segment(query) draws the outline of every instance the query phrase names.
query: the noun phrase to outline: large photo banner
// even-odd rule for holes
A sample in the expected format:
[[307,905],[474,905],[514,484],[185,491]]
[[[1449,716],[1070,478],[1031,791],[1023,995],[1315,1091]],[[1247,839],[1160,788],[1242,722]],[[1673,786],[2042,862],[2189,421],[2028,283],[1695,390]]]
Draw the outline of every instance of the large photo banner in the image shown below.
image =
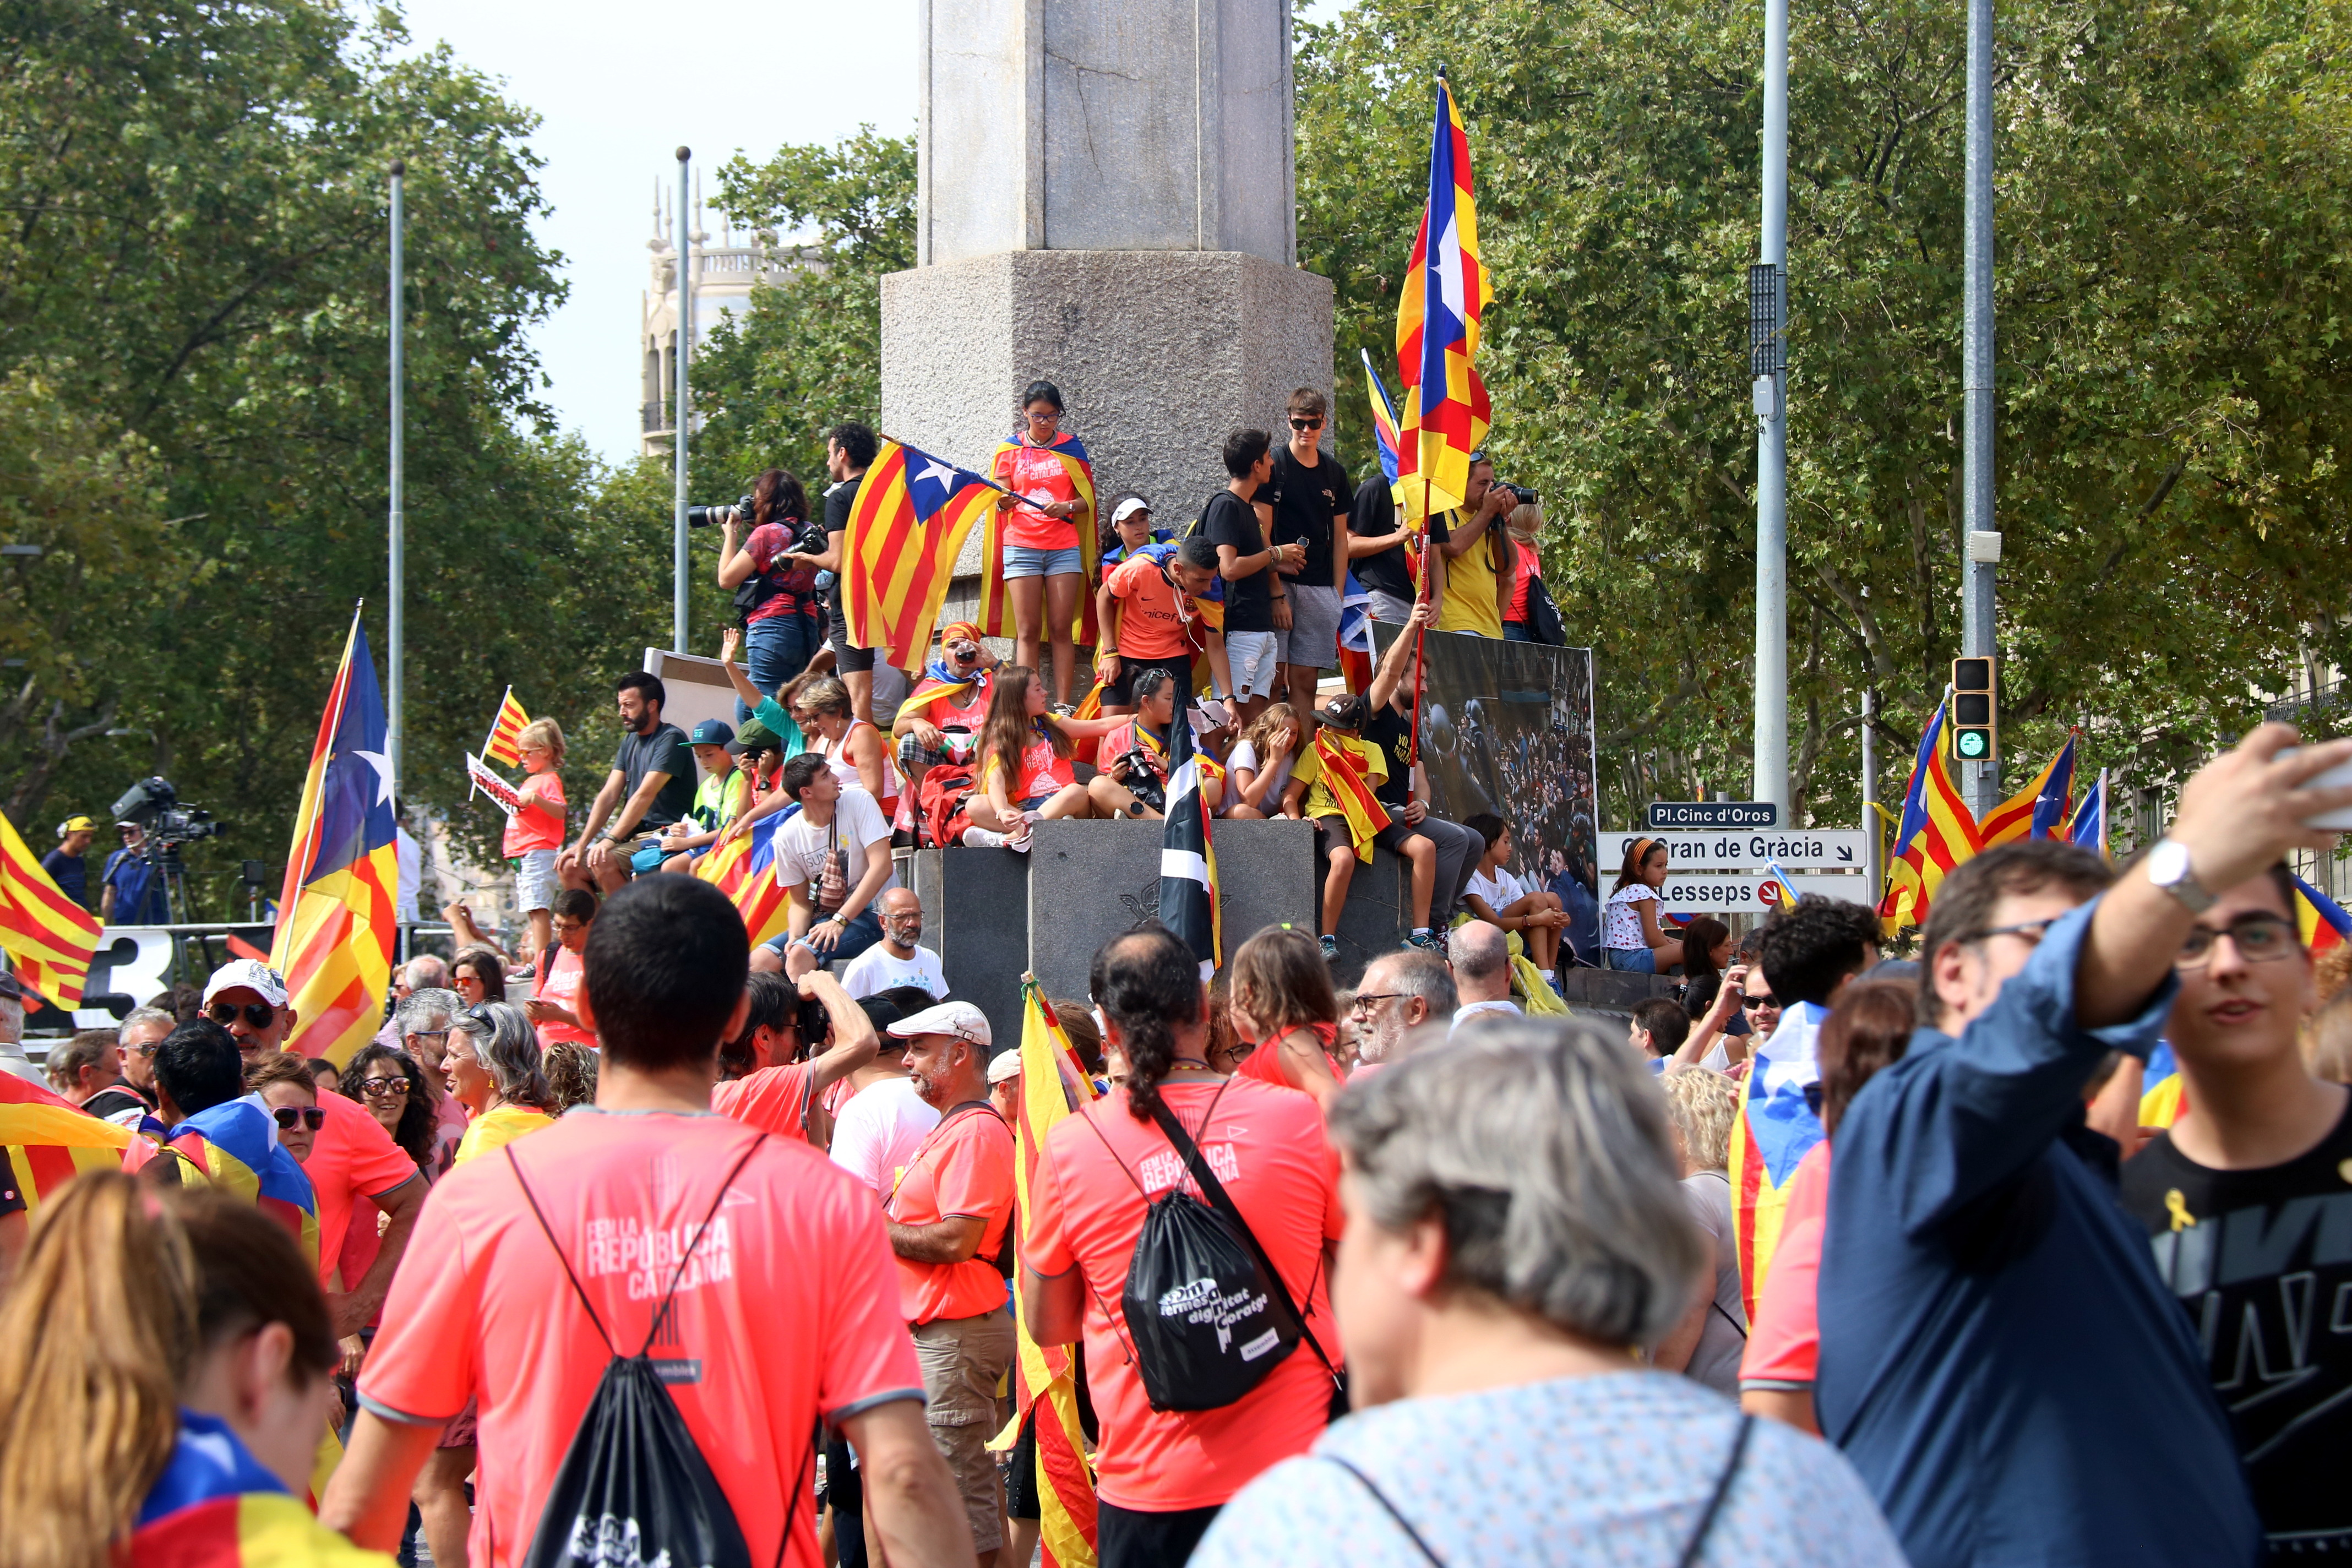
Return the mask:
[[[1593,863],[1597,824],[1592,651],[1432,631],[1425,636],[1422,754],[1433,814],[1457,823],[1484,811],[1497,815],[1512,831],[1514,856],[1507,868],[1531,886],[1548,885],[1573,862],[1590,870]],[[1373,632],[1382,653],[1402,628],[1382,623]]]

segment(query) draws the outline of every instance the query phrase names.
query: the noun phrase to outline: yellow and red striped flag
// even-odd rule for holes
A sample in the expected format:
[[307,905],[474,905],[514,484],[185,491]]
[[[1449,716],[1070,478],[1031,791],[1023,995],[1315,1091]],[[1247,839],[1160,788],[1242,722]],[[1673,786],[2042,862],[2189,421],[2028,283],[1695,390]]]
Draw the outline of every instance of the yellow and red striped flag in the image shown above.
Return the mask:
[[89,1114],[47,1089],[10,1074],[0,1074],[0,1145],[28,1211],[37,1213],[40,1205],[85,1170],[119,1170],[138,1136],[127,1129]]
[[[1017,1405],[1005,1442],[1034,1406],[1041,1547],[1047,1568],[1093,1568],[1097,1561],[1097,1500],[1078,1416],[1072,1346],[1040,1346],[1028,1335],[1016,1268],[1014,1392]],[[1045,1142],[1054,1127],[1097,1096],[1033,974],[1021,978],[1024,1009],[1021,1055],[1021,1113],[1016,1131],[1016,1203],[1024,1255],[1031,1186]]]
[[[1061,464],[1084,510],[1074,531],[1081,559],[1081,573],[1087,583],[1096,582],[1099,566],[1097,531],[1095,524],[1097,496],[1090,456],[1075,432],[1059,432],[1048,450]],[[990,511],[984,535],[982,565],[982,595],[977,619],[986,634],[1006,638],[1015,636],[1016,623],[1012,614],[1003,565],[1005,511]],[[1016,434],[1001,442],[992,458],[992,476],[1008,490],[1017,454],[1032,448],[1024,435]],[[1071,625],[1074,637],[1080,645],[1094,646],[1098,636],[1094,593],[1083,592]]]
[[298,810],[269,964],[283,976],[299,1020],[284,1048],[341,1064],[373,1036],[379,1025],[395,935],[396,850],[386,716],[363,631],[355,613],[325,710]]
[[1490,399],[1475,368],[1483,308],[1492,296],[1491,282],[1480,258],[1468,138],[1444,72],[1438,76],[1427,200],[1406,273],[1395,338],[1404,405],[1398,435],[1398,483],[1408,519],[1416,521],[1465,504],[1472,455],[1485,437],[1490,422]]
[[926,651],[966,535],[1003,489],[989,479],[886,437],[864,477],[846,528],[840,584],[845,616],[853,644],[881,650],[898,668],[916,668]]
[[1366,780],[1364,761],[1352,750],[1320,730],[1307,750],[1317,762],[1319,777],[1340,809],[1349,826],[1353,848],[1360,858],[1369,861],[1372,854],[1374,836],[1390,825],[1391,817]]
[[1948,770],[1942,741],[1948,710],[1940,703],[1922,737],[1904,803],[1889,869],[1887,889],[1878,910],[1884,930],[1890,935],[1908,926],[1925,925],[1934,895],[1945,876],[1982,848],[1979,828]]
[[101,928],[100,920],[63,893],[10,821],[0,815],[0,945],[14,961],[19,983],[56,1007],[68,1008],[80,1001]]
[[522,730],[530,721],[509,686],[506,690],[483,749],[484,758],[508,767],[519,766],[520,763],[520,736]]
[[774,875],[772,837],[758,824],[750,833],[713,843],[695,863],[694,875],[714,885],[736,905],[744,921],[751,943],[755,947],[788,929],[789,898]]

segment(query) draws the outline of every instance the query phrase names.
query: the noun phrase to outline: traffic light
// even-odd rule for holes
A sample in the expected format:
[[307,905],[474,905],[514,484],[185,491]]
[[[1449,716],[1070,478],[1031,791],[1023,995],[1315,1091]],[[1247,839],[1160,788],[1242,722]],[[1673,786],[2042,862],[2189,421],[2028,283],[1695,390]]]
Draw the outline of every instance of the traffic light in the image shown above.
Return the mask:
[[1962,762],[1987,762],[1996,755],[1997,702],[1995,689],[1996,659],[1988,657],[1957,658],[1952,666],[1951,748],[1954,757]]

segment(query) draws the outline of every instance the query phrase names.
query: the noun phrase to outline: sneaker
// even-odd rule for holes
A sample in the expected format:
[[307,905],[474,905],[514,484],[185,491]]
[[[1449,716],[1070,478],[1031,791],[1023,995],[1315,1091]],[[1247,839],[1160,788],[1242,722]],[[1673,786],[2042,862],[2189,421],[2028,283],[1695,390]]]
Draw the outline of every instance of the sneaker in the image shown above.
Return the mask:
[[1075,717],[1076,710],[1075,704],[1066,701],[1053,704],[1050,710],[1053,714],[1062,717]]
[[1017,837],[1000,832],[973,826],[967,827],[962,839],[964,847],[1006,848],[1025,853],[1029,847],[1026,833]]
[[1329,934],[1319,936],[1319,944],[1322,956],[1328,961],[1336,961],[1339,955],[1339,950],[1336,936]]
[[1423,931],[1417,934],[1409,934],[1401,943],[1402,949],[1416,949],[1432,952],[1441,957],[1445,956],[1444,943],[1433,931]]

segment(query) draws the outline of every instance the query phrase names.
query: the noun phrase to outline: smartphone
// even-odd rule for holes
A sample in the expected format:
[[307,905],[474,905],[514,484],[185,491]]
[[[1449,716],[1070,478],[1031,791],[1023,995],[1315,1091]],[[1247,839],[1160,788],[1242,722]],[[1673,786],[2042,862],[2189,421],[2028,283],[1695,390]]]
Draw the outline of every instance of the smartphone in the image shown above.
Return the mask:
[[[2306,780],[2306,787],[2327,788],[2352,787],[2352,760]],[[2343,807],[2305,819],[2305,826],[2323,829],[2352,830],[2352,807]],[[2283,757],[2293,755],[2304,748],[2287,748],[2279,754]]]

